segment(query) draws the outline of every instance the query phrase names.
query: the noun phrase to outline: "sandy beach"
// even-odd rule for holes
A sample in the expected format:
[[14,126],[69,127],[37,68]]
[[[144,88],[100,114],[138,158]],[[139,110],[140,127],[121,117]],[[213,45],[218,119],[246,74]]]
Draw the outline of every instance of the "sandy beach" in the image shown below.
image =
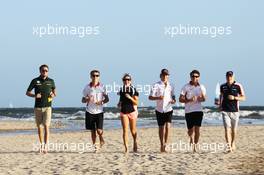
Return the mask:
[[[96,153],[91,149],[90,138],[90,133],[86,131],[55,133],[51,133],[50,143],[54,143],[48,154],[41,154],[36,151],[38,140],[37,135],[32,134],[20,135],[1,135],[0,150],[0,174],[264,174],[263,166],[264,164],[264,134],[263,132],[264,126],[239,126],[239,135],[237,139],[237,150],[232,153],[225,153],[220,144],[225,143],[224,138],[224,128],[219,126],[209,126],[207,127],[202,127],[200,143],[201,147],[198,153],[193,153],[189,149],[180,149],[180,142],[183,148],[185,143],[188,145],[188,139],[185,128],[173,128],[170,136],[170,140],[173,144],[168,146],[168,153],[159,154],[159,144],[157,128],[138,129],[138,135],[139,149],[138,153],[132,153],[132,142],[130,142],[130,152],[127,156],[123,152],[122,138],[120,129],[114,130],[108,130],[104,133],[106,144]],[[64,144],[62,147],[55,147],[55,145]]]

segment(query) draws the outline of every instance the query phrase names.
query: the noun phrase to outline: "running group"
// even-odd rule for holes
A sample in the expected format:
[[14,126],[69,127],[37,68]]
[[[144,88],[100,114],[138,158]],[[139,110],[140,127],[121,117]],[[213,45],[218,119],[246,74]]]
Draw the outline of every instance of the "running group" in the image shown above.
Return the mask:
[[[34,107],[35,119],[38,130],[38,134],[41,147],[40,148],[40,153],[47,153],[48,149],[49,133],[49,129],[51,121],[52,111],[52,101],[56,94],[56,87],[53,79],[48,76],[49,69],[48,65],[42,65],[39,67],[40,75],[32,80],[27,90],[26,95],[35,98],[35,105]],[[90,82],[84,87],[81,101],[86,104],[85,125],[86,129],[91,131],[91,138],[96,150],[100,149],[96,147],[96,139],[98,134],[101,148],[105,143],[103,136],[104,104],[109,102],[109,98],[104,86],[100,81],[100,70],[92,70],[90,73]],[[236,150],[235,141],[239,119],[239,101],[244,101],[246,97],[242,85],[236,82],[234,73],[231,70],[225,73],[226,78],[226,82],[220,86],[220,95],[219,100],[215,102],[219,107],[222,114],[225,131],[225,137],[227,145],[227,153]],[[182,87],[179,97],[179,102],[185,104],[185,117],[188,130],[188,135],[190,139],[190,143],[194,152],[198,151],[197,145],[199,141],[200,133],[200,129],[203,117],[203,110],[202,103],[206,101],[206,87],[199,82],[200,73],[197,69],[190,72],[190,81]],[[160,152],[164,153],[167,152],[168,140],[170,133],[173,111],[173,106],[176,102],[176,97],[174,91],[174,85],[169,82],[169,71],[163,68],[160,73],[160,80],[152,85],[149,100],[157,102],[155,110],[157,122],[159,129],[158,133],[160,141]],[[126,73],[122,78],[123,85],[118,94],[120,97],[117,105],[120,110],[120,117],[123,130],[123,140],[125,153],[129,153],[128,142],[128,134],[130,129],[133,139],[133,152],[138,152],[137,133],[137,129],[136,125],[138,114],[137,108],[139,100],[139,93],[132,84],[132,79],[131,75]],[[44,125],[44,134],[43,128]]]

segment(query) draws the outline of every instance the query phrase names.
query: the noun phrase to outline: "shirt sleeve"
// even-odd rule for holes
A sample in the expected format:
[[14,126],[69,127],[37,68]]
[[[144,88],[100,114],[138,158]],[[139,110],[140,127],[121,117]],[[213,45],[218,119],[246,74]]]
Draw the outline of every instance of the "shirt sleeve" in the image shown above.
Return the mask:
[[108,95],[107,91],[105,86],[103,86],[103,93],[104,95]]
[[223,85],[221,85],[220,88],[220,92],[222,95],[223,91]]
[[181,90],[180,96],[181,95],[185,96],[187,91],[186,90],[186,86],[184,86]]
[[134,92],[133,96],[139,96],[139,94],[137,90],[135,89],[137,88],[134,88]]
[[119,92],[116,94],[119,95],[119,102],[122,102],[122,88],[120,88]]
[[246,95],[245,94],[244,89],[242,85],[240,83],[239,86],[240,87],[239,94],[242,96]]
[[32,80],[28,88],[27,87],[27,91],[32,91],[35,87],[35,80]]
[[155,97],[156,95],[157,89],[157,85],[155,84],[151,87],[150,96]]
[[87,87],[85,86],[83,90],[83,97],[86,97],[88,95],[87,91]]
[[52,90],[56,89],[56,88],[54,80],[52,82]]
[[201,90],[204,96],[205,94],[206,96],[206,89],[204,85],[201,85]]

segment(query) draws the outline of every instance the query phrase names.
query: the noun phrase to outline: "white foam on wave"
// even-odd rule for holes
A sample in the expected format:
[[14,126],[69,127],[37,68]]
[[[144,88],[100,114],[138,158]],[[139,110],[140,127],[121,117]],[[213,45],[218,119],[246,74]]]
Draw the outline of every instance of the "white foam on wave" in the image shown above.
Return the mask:
[[[80,120],[85,119],[85,111],[79,111],[71,115],[66,114],[69,115],[65,118],[68,120]],[[105,112],[104,115],[104,119],[118,119],[119,117],[119,113],[107,112]]]
[[[222,116],[221,112],[217,111],[213,111],[210,109],[206,108],[203,110],[204,114],[204,118],[210,120],[222,120]],[[245,110],[241,110],[240,112],[240,116],[244,118],[250,117],[249,118],[251,117],[249,116],[264,116],[264,111],[253,111]],[[184,109],[177,109],[173,111],[173,115],[175,116],[179,116],[183,117],[185,116],[185,112]]]
[[119,113],[105,112],[104,114],[104,118],[107,119],[118,119],[120,115]]
[[[56,120],[64,119],[67,120],[81,120],[85,119],[85,109],[84,111],[80,110],[72,114],[66,113],[53,113],[52,118]],[[248,118],[250,119],[256,117],[260,119],[263,119],[264,115],[264,111],[263,110],[259,111],[255,110],[241,110],[239,115],[243,118]],[[221,112],[211,109],[205,108],[204,111],[204,119],[209,120],[222,120],[222,117]],[[33,113],[24,115],[26,114],[21,115],[21,119],[16,116],[12,117],[13,116],[0,116],[0,120],[24,120],[33,121],[35,118]],[[105,112],[104,114],[104,118],[107,119],[119,119],[120,114],[118,113],[120,112]],[[185,117],[185,110],[183,109],[177,109],[173,110],[173,116]],[[147,115],[151,114],[151,115],[155,116],[155,110],[151,109],[152,110],[146,110],[143,112],[147,114]],[[147,117],[143,114],[138,118],[145,120],[150,120],[154,118],[152,117]],[[139,115],[140,113],[142,111],[139,111]]]

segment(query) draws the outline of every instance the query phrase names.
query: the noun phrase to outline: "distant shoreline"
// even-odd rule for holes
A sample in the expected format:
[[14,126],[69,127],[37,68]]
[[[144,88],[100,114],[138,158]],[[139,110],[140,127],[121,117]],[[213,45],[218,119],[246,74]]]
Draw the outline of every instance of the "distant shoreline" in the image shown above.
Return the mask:
[[[262,109],[264,109],[264,104],[263,106],[259,105],[251,105],[253,106],[245,105],[244,106],[240,105],[240,109],[243,110],[251,108]],[[35,107],[11,107],[13,108],[7,107],[0,107],[0,110],[15,109],[32,109]],[[51,108],[56,109],[77,109],[75,108],[85,109],[85,107],[68,107],[70,106],[66,107],[55,106]],[[137,108],[151,108],[155,109],[155,106],[140,106]],[[205,108],[214,109],[217,107],[212,105],[213,106],[202,106]],[[174,105],[173,109],[184,109],[184,107],[175,107]],[[115,106],[108,106],[106,107],[103,108],[115,108],[119,109]]]

